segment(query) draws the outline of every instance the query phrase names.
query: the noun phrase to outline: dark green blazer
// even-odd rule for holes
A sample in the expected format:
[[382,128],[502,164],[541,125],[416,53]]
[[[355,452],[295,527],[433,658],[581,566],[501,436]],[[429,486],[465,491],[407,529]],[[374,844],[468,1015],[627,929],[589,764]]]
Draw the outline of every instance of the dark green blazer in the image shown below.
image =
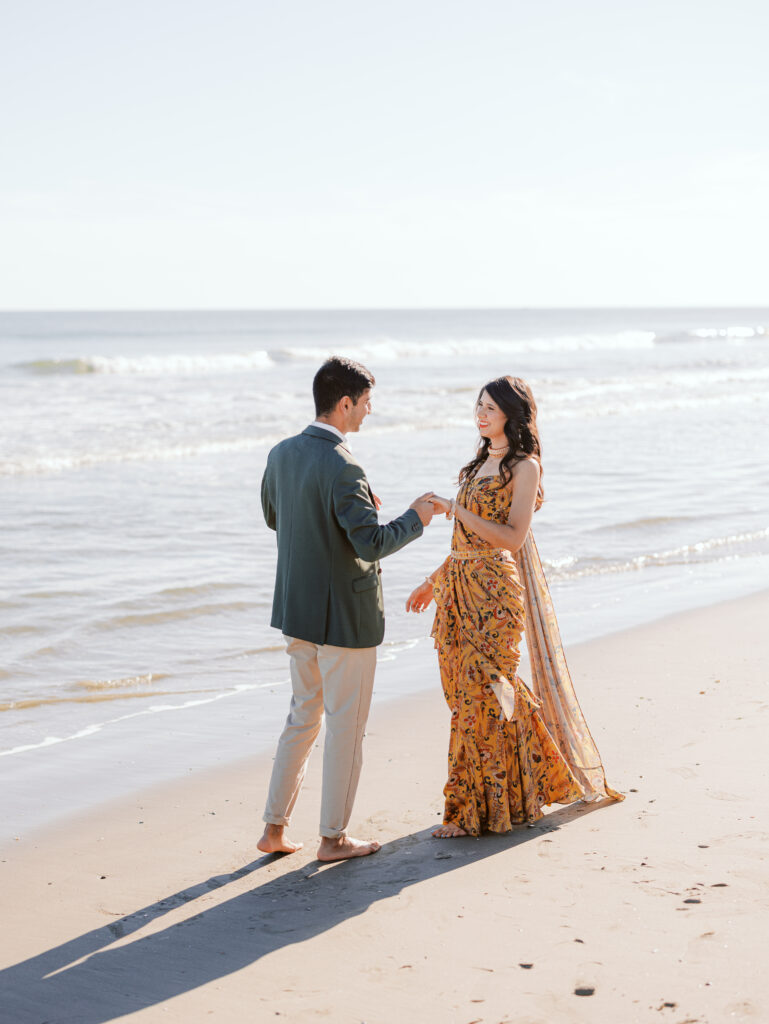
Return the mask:
[[416,510],[410,509],[391,522],[380,526],[365,472],[336,434],[311,425],[301,434],[284,440],[270,451],[260,493],[266,524],[277,532],[278,556],[271,625],[290,636],[320,644],[354,648],[379,646],[384,636],[384,609],[379,560],[422,535],[423,527]]

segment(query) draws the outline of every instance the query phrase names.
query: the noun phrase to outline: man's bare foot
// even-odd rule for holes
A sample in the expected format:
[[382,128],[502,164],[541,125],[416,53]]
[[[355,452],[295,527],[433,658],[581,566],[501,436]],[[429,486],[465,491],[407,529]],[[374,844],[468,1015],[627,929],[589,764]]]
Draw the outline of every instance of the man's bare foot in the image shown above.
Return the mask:
[[468,833],[458,826],[451,824],[444,824],[432,832],[432,836],[438,838],[455,838],[468,835]]
[[346,836],[336,838],[322,837],[316,856],[319,861],[329,862],[370,855],[380,850],[380,844],[376,841],[362,841]]
[[295,843],[284,836],[285,826],[267,824],[264,833],[257,843],[257,847],[261,852],[268,853],[280,853],[289,854],[297,851],[302,848],[303,843]]

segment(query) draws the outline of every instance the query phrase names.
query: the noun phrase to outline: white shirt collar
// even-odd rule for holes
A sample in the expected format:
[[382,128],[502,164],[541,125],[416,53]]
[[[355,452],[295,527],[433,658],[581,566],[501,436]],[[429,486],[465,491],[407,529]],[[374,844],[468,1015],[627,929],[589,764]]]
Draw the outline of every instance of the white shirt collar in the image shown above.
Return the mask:
[[310,425],[312,426],[329,431],[338,436],[341,441],[346,442],[347,440],[346,436],[334,426],[326,422],[321,422],[316,420]]

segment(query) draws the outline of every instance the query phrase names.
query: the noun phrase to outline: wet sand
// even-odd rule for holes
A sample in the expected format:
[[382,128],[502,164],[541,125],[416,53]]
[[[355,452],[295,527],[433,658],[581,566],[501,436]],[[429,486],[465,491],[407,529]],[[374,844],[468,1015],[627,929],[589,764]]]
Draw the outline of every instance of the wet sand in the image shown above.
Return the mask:
[[[94,1024],[113,1020],[186,1022],[332,1021],[347,1024],[444,1020],[466,1024],[668,1021],[676,1024],[769,1019],[769,982],[762,962],[768,900],[769,782],[764,752],[769,696],[769,592],[577,645],[568,652],[575,685],[613,786],[628,794],[624,803],[551,809],[542,823],[506,835],[441,842],[429,836],[440,816],[448,715],[438,690],[373,708],[364,771],[352,824],[354,834],[383,842],[380,854],[353,862],[321,866],[314,858],[321,761],[315,754],[291,833],[306,847],[291,857],[260,856],[255,846],[270,760],[256,757],[168,783],[21,837],[2,849],[3,911],[0,1020],[5,1024]],[[428,651],[402,661],[404,670],[438,678]]]

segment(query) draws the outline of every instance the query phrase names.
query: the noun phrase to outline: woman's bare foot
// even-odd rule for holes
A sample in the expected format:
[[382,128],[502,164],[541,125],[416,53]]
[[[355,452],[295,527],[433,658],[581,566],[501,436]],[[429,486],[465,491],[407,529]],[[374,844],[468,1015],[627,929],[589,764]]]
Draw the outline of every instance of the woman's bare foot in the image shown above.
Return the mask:
[[376,841],[362,841],[346,836],[336,838],[322,837],[316,856],[319,861],[329,862],[370,855],[380,850],[380,844]]
[[285,826],[277,825],[267,824],[264,832],[257,844],[257,848],[262,852],[267,853],[280,853],[289,854],[297,851],[302,848],[303,843],[295,843],[284,836]]
[[455,838],[468,835],[468,833],[458,826],[451,824],[444,824],[432,832],[432,836],[438,838]]

